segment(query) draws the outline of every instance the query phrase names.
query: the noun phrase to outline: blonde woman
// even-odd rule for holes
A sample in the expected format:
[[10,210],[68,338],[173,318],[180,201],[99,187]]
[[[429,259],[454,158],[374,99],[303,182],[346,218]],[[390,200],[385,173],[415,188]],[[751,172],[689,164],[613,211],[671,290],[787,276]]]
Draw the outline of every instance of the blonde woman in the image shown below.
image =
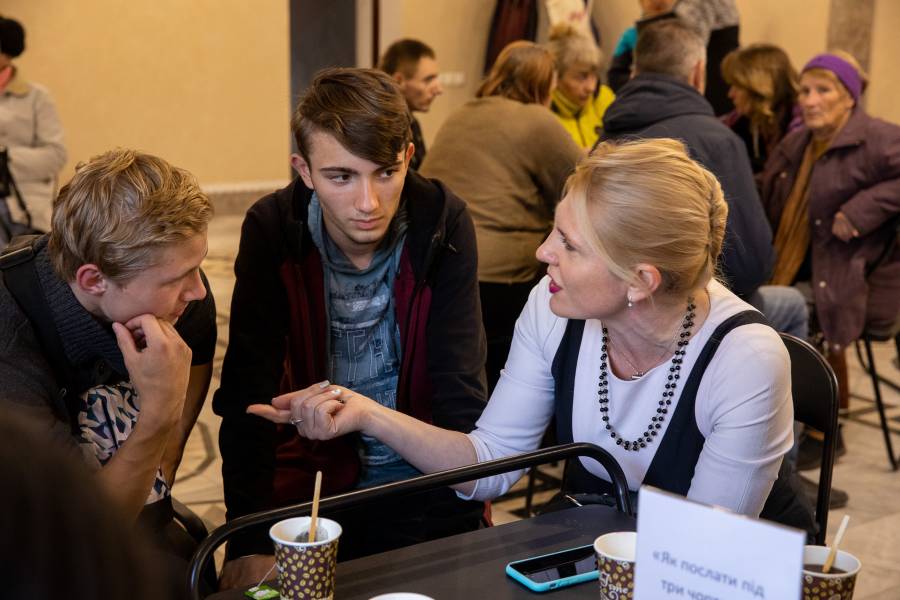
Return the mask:
[[787,132],[801,123],[792,124],[797,97],[798,77],[786,53],[779,47],[768,44],[754,44],[731,52],[724,59],[721,66],[722,74],[729,87],[728,96],[734,104],[735,109],[721,118],[746,144],[754,173],[761,173],[768,157]]
[[465,201],[475,223],[478,252],[478,276],[481,305],[488,346],[486,371],[489,391],[497,381],[511,344],[515,319],[542,271],[534,252],[550,229],[554,209],[564,182],[583,153],[547,108],[556,79],[554,61],[548,50],[531,42],[517,41],[504,48],[474,98],[451,114],[441,128],[420,170],[424,176],[441,180]]
[[603,123],[603,114],[616,97],[611,89],[599,82],[598,75],[603,55],[591,38],[569,24],[563,23],[552,28],[547,46],[554,58],[558,76],[557,86],[552,95],[551,109],[578,145],[586,149],[591,148],[598,140]]
[[[272,405],[253,405],[248,411],[285,424],[295,418],[301,435],[318,440],[358,430],[383,440],[425,473],[534,450],[555,414],[559,442],[580,441],[596,443],[611,452],[624,469],[631,491],[645,483],[752,516],[760,515],[793,438],[789,362],[785,346],[758,313],[713,278],[723,239],[727,210],[719,183],[711,173],[689,158],[681,142],[659,139],[618,145],[602,144],[568,179],[565,196],[557,208],[554,230],[536,252],[549,273],[534,289],[519,319],[507,366],[475,430],[469,434],[447,431],[411,419],[341,388],[311,388],[275,398]],[[605,493],[610,489],[604,471],[587,459],[572,464],[571,492]],[[461,496],[486,499],[501,495],[522,475],[519,471],[456,486]]]

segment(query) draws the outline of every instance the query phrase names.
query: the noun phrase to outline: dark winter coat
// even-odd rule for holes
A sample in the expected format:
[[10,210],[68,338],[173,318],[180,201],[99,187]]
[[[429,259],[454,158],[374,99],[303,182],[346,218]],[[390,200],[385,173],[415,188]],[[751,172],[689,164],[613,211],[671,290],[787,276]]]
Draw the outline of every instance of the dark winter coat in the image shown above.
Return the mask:
[[[279,426],[245,413],[248,404],[269,402],[277,394],[304,388],[327,378],[326,337],[328,333],[322,260],[307,228],[307,211],[312,193],[298,177],[291,185],[259,200],[249,210],[243,224],[239,251],[235,265],[236,283],[232,299],[229,342],[213,407],[223,419],[219,434],[227,519],[261,510],[310,500],[316,470],[323,470],[323,496],[354,490],[359,471],[356,433],[325,441],[312,441],[299,437],[294,427]],[[477,254],[473,222],[462,201],[437,182],[408,171],[402,195],[410,221],[393,290],[402,352],[396,410],[441,427],[464,432],[471,431],[486,402],[484,367],[486,351],[477,284]],[[272,551],[266,533],[257,531],[235,537],[229,545],[230,555]]]
[[[896,247],[874,268],[896,235],[896,221],[900,208],[900,126],[868,116],[861,108],[856,108],[848,121],[813,167],[809,183],[809,222],[811,229],[812,286],[818,319],[827,339],[839,349],[859,337],[866,322],[882,324],[892,322],[900,309],[900,248]],[[771,156],[763,175],[763,201],[774,232],[777,228],[805,150],[811,139],[810,129],[802,128],[787,135]],[[842,211],[861,235],[844,243],[832,234],[833,217],[838,211]]]

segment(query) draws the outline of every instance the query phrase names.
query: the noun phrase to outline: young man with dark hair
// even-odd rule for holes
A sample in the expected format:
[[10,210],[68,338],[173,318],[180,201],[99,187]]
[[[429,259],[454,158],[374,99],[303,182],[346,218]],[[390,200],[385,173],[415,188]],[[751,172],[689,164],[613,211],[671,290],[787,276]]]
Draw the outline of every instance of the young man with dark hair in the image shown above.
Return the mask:
[[[382,57],[379,63],[379,69],[391,76],[398,85],[406,101],[410,111],[427,112],[434,99],[443,92],[439,77],[439,70],[434,51],[421,41],[413,39],[402,39],[391,44]],[[424,140],[419,122],[413,117],[411,122],[412,132],[412,141],[415,147],[415,152],[410,162],[410,168],[418,170],[426,153]]]
[[[223,418],[220,434],[227,518],[311,499],[315,472],[322,470],[324,496],[416,476],[419,472],[386,445],[366,436],[350,435],[326,442],[312,442],[299,436],[295,426],[277,426],[245,411],[250,404],[270,403],[272,397],[328,380],[368,395],[384,405],[436,425],[467,432],[473,428],[487,398],[483,371],[486,349],[480,315],[474,226],[464,204],[441,184],[411,171],[410,112],[397,86],[385,73],[364,69],[329,69],[319,73],[298,105],[292,124],[299,152],[290,159],[299,176],[289,186],[261,199],[248,211],[242,230],[231,313],[229,345],[213,407]],[[343,559],[477,528],[483,506],[460,500],[447,488],[432,493],[367,507],[365,511],[331,515],[344,527],[340,547]],[[264,527],[231,539],[222,578],[222,587],[257,583],[273,565],[272,546]]]

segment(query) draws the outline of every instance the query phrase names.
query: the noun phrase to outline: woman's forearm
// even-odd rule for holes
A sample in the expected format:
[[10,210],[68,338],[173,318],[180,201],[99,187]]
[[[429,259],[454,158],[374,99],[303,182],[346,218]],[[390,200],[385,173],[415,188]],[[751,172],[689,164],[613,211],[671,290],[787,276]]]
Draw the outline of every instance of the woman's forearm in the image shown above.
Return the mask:
[[[469,465],[477,462],[477,453],[468,436],[460,432],[439,428],[379,404],[370,398],[324,380],[307,388],[274,397],[271,404],[253,404],[246,411],[276,423],[295,425],[300,435],[312,440],[327,440],[358,431],[375,438],[389,446],[420,471],[428,473]],[[475,486],[474,481],[453,488],[470,496]]]
[[[380,440],[391,447],[413,466],[425,473],[429,473],[477,463],[476,451],[468,436],[460,432],[440,428],[420,421],[403,413],[381,406],[376,406],[367,412],[362,425],[364,433]],[[474,482],[467,482],[452,487],[465,494],[471,494],[474,488]]]

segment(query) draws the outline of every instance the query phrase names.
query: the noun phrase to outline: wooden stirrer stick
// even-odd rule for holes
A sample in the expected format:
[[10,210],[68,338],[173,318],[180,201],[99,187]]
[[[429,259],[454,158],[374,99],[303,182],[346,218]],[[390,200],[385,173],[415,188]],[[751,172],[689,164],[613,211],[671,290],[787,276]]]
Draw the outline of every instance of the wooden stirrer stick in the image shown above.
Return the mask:
[[849,520],[849,515],[845,514],[842,520],[837,533],[831,545],[830,550],[825,562],[822,567],[822,573],[829,573],[836,558],[838,547],[841,542],[846,530]]
[[309,544],[316,542],[318,513],[321,487],[322,475],[322,471],[317,471],[316,475],[312,510],[311,515],[308,539]]

